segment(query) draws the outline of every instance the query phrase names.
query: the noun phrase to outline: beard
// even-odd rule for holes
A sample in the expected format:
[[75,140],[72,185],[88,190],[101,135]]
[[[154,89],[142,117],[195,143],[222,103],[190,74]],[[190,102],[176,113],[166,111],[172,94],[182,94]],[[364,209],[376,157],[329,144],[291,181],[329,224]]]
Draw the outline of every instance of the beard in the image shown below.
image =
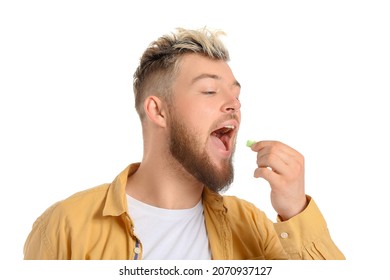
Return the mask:
[[196,179],[214,192],[218,193],[227,190],[234,179],[234,170],[232,162],[232,157],[222,160],[222,167],[218,168],[212,161],[206,150],[206,144],[201,142],[200,138],[198,137],[198,133],[191,131],[182,123],[177,119],[179,118],[170,117],[170,122],[171,126],[169,144],[170,153],[177,162],[181,164],[184,169]]

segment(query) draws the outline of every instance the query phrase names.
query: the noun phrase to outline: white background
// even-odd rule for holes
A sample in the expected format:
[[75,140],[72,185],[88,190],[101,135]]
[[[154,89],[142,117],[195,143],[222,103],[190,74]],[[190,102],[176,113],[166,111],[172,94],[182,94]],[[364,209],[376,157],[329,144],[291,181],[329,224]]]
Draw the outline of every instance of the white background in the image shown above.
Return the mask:
[[[0,140],[1,216],[1,258],[12,263],[23,258],[23,245],[34,221],[50,205],[78,191],[110,181],[130,163],[141,160],[142,138],[138,117],[133,109],[132,76],[142,52],[152,40],[179,27],[198,28],[205,26],[226,31],[225,42],[230,51],[232,69],[242,86],[241,102],[243,118],[235,158],[236,179],[228,193],[249,200],[265,211],[271,219],[275,221],[275,214],[269,202],[269,188],[265,181],[252,178],[256,156],[245,145],[246,139],[282,141],[300,151],[306,159],[306,192],[315,199],[327,221],[332,237],[351,264],[376,262],[371,272],[379,271],[389,249],[388,228],[389,149],[390,37],[389,5],[384,1],[152,1],[69,1],[0,1]],[[363,268],[357,265],[350,268],[355,272]]]

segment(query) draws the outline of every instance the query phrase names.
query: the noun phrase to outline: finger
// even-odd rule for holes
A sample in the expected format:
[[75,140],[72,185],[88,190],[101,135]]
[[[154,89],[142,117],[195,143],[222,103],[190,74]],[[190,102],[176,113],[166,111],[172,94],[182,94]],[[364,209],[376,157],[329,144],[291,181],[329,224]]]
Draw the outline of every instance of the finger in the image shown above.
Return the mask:
[[279,174],[284,174],[289,171],[288,170],[289,167],[285,160],[282,158],[276,153],[263,153],[259,152],[257,158],[257,163],[258,167],[265,168],[269,167],[270,168],[275,172]]
[[251,147],[252,150],[256,152],[258,152],[264,149],[267,149],[278,150],[288,155],[293,157],[300,154],[299,152],[287,145],[281,142],[277,141],[272,141],[269,140],[265,141],[261,141],[254,143]]
[[276,141],[260,141],[253,145],[253,146],[257,146],[251,149],[258,152],[258,157],[267,154],[275,154],[279,156],[279,158],[283,160],[287,165],[302,164],[304,160],[303,156],[300,153],[286,145],[280,142]]
[[257,178],[262,178],[269,182],[272,186],[274,181],[276,181],[279,175],[273,171],[268,168],[264,167],[260,167],[254,170],[254,177]]

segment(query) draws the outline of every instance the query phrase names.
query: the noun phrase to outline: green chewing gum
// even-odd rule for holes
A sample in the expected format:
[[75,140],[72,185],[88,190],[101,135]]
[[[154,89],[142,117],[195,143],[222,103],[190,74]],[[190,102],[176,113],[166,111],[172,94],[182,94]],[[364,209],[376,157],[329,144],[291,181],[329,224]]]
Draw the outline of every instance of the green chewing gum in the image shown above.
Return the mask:
[[250,147],[258,141],[252,140],[247,140],[246,145],[248,147]]

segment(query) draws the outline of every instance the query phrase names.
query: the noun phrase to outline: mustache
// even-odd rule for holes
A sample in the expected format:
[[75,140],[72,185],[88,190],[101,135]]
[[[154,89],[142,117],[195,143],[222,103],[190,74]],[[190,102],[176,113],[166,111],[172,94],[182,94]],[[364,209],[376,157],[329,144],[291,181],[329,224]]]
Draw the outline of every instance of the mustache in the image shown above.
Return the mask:
[[233,119],[240,123],[240,119],[238,115],[234,112],[223,116],[219,119],[213,123],[212,128],[218,128],[218,126],[222,123]]

